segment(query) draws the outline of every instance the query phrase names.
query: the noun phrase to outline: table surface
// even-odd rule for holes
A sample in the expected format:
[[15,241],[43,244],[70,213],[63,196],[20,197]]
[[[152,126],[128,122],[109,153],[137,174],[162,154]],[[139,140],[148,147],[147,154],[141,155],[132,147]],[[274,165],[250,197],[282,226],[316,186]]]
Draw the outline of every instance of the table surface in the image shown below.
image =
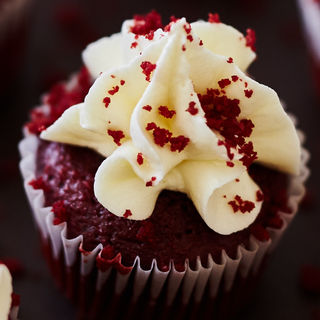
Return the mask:
[[[234,26],[244,33],[248,27],[257,31],[257,59],[253,64],[249,71],[258,81],[273,88],[286,103],[287,109],[299,118],[299,127],[306,133],[307,139],[305,144],[312,154],[309,164],[312,174],[307,184],[309,199],[301,209],[283,237],[272,257],[262,278],[252,303],[235,319],[258,320],[272,319],[277,320],[288,319],[295,320],[312,319],[312,314],[315,309],[320,307],[320,296],[311,296],[302,290],[299,284],[299,273],[302,265],[311,264],[320,267],[320,217],[319,213],[320,191],[318,187],[320,151],[318,118],[320,110],[320,103],[316,101],[312,85],[306,45],[304,41],[298,10],[295,2],[291,0],[268,0],[252,1],[248,0],[200,1],[195,2],[178,0],[177,2],[136,0],[134,6],[122,0],[112,4],[100,0],[84,1],[34,0],[30,20],[26,51],[19,71],[9,89],[1,93],[1,109],[4,114],[0,125],[2,150],[0,157],[0,258],[13,257],[18,259],[24,267],[23,275],[14,275],[14,291],[21,295],[20,320],[42,319],[51,320],[74,319],[75,312],[72,306],[58,290],[49,274],[40,252],[39,244],[18,171],[18,160],[17,145],[22,136],[21,127],[27,119],[28,110],[39,103],[39,97],[56,79],[62,79],[81,66],[81,52],[89,41],[118,32],[123,20],[130,18],[136,13],[145,13],[154,8],[161,13],[166,23],[172,14],[178,17],[186,16],[189,22],[202,18],[206,20],[208,12],[218,12],[222,21]],[[78,3],[78,11],[73,17],[70,10],[75,7]]]

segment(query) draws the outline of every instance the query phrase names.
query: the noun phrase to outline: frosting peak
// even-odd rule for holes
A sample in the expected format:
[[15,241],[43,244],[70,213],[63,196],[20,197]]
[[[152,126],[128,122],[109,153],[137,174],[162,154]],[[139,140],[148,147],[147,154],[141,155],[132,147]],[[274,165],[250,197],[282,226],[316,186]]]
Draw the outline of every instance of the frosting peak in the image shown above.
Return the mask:
[[246,44],[245,37],[234,29],[221,23],[197,22],[190,24],[183,18],[171,23],[168,28],[155,30],[152,38],[132,33],[133,20],[124,22],[121,33],[98,41],[87,48],[83,55],[85,63],[95,81],[83,103],[70,108],[50,127],[41,134],[41,138],[93,148],[106,157],[96,173],[94,189],[96,197],[112,213],[132,219],[146,219],[151,215],[159,193],[164,189],[186,192],[192,200],[207,225],[218,233],[227,234],[243,229],[253,222],[260,210],[262,202],[257,195],[261,190],[249,177],[246,169],[255,159],[265,165],[290,173],[297,173],[300,151],[298,139],[292,122],[285,113],[275,92],[247,77],[244,72],[256,55]]

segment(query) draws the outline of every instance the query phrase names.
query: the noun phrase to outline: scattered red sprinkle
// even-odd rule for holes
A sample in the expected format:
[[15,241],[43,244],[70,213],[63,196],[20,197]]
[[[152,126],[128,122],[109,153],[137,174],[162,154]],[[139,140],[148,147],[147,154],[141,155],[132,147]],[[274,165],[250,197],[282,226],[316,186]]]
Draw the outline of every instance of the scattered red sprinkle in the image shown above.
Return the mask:
[[114,87],[110,90],[107,92],[111,95],[113,95],[119,91],[119,86],[116,86]]
[[228,167],[234,167],[234,163],[230,161],[227,161],[226,163]]
[[120,84],[122,87],[125,83],[125,80],[120,80]]
[[102,102],[104,103],[106,108],[108,107],[111,102],[111,101],[110,97],[105,97]]
[[120,140],[124,138],[125,136],[123,132],[124,131],[118,130],[114,130],[108,129],[108,135],[110,135],[112,137],[114,142],[119,146],[121,146]]
[[244,89],[245,95],[247,98],[251,98],[252,94],[253,94],[253,90],[250,90],[246,89],[245,91]]
[[111,75],[112,78],[116,78],[116,76],[115,75]]
[[130,29],[131,32],[137,35],[148,35],[151,31],[155,31],[160,28],[164,28],[163,27],[160,14],[158,13],[154,10],[151,11],[151,12],[145,15],[135,15],[134,18],[134,24]]
[[208,16],[208,22],[213,23],[219,23],[221,22],[220,19],[219,15],[216,13],[215,14],[209,13]]
[[201,46],[203,46],[203,41],[201,39],[199,42],[200,47]]
[[159,110],[159,114],[168,119],[172,119],[173,117],[176,113],[177,112],[173,110],[169,110],[167,106],[161,106],[157,109]]
[[218,80],[218,84],[220,87],[222,89],[231,84],[231,81],[228,79],[223,79],[219,81]]
[[237,182],[241,181],[239,179],[235,179],[236,183]]
[[187,34],[191,34],[190,33],[192,29],[190,24],[188,23],[183,26]]
[[245,38],[246,40],[246,46],[251,48],[251,50],[255,52],[256,50],[255,44],[256,42],[256,35],[255,31],[251,29],[247,29],[247,34]]
[[245,166],[248,168],[252,163],[254,160],[258,159],[257,154],[258,153],[253,150],[253,145],[251,141],[248,141],[250,142],[244,144],[239,150],[239,153],[244,155],[240,160],[243,164]]
[[192,35],[188,35],[187,38],[191,43],[193,40],[193,39]]
[[302,288],[310,292],[316,293],[320,294],[320,267],[315,266],[315,265],[306,264],[301,267],[300,272],[300,281],[299,281]]
[[260,202],[264,200],[265,198],[265,197],[261,190],[257,190],[256,195],[256,201]]
[[222,196],[225,198],[226,198],[226,195]]
[[196,103],[193,101],[192,100],[189,104],[188,110],[187,108],[186,111],[190,113],[192,115],[196,115],[198,112],[199,111],[198,108],[195,107]]
[[142,153],[138,153],[137,156],[137,161],[139,165],[142,165],[144,160],[143,157]]
[[177,137],[174,137],[170,138],[170,145],[171,143],[170,150],[173,152],[178,151],[179,153],[184,150],[186,146],[187,146],[189,142],[189,138],[185,137],[181,135]]
[[149,105],[147,105],[145,106],[141,108],[150,112],[152,109],[153,108]]
[[236,75],[232,75],[234,76],[231,76],[232,81],[235,82],[240,78]]
[[149,187],[153,185],[153,183],[156,179],[156,177],[151,177],[151,180],[147,182],[146,181],[146,186]]
[[227,62],[231,64],[232,62],[233,64],[233,58],[231,57],[229,57],[227,61]]
[[136,42],[132,42],[130,48],[132,49],[137,47],[138,46],[138,42],[134,41]]
[[62,200],[58,200],[60,201],[56,201],[52,206],[52,210],[50,210],[54,213],[55,217],[53,220],[53,224],[56,225],[67,221],[67,217],[66,210],[64,206],[64,201]]
[[248,84],[249,83],[245,82],[245,88],[247,88]]
[[252,225],[249,229],[250,233],[259,241],[261,242],[268,241],[270,239],[270,235],[269,232],[260,225]]
[[150,81],[150,76],[152,72],[156,69],[156,64],[152,64],[151,62],[147,61],[143,61],[140,66],[141,67],[143,71],[142,71],[146,76],[146,81]]
[[20,306],[20,295],[16,294],[13,291],[11,295],[12,300],[11,303],[11,307],[16,307]]
[[148,131],[153,130],[153,135],[155,144],[159,145],[160,147],[164,147],[165,144],[169,142],[172,135],[172,134],[169,130],[162,128],[158,127],[153,121],[152,123],[148,123],[146,129]]
[[123,215],[123,217],[127,219],[128,217],[132,216],[132,214],[131,210],[129,210],[127,209]]
[[186,51],[186,46],[184,45],[182,45],[182,51]]
[[252,202],[247,200],[243,200],[239,195],[236,195],[234,201],[229,201],[228,204],[232,206],[234,213],[235,213],[240,210],[243,213],[250,212],[255,208],[255,204]]

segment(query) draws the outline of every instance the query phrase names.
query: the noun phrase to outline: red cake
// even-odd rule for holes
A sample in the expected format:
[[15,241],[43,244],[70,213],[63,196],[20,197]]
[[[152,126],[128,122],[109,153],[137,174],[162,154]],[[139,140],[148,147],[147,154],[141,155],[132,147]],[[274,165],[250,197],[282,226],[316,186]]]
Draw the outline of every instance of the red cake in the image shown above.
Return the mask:
[[[124,23],[122,33],[100,40],[84,53],[85,67],[67,83],[56,84],[43,98],[41,107],[31,110],[31,120],[25,127],[26,137],[20,145],[22,157],[21,167],[27,194],[37,222],[48,262],[55,278],[67,295],[77,302],[82,315],[91,319],[134,318],[190,318],[206,315],[224,318],[241,306],[254,284],[265,259],[269,255],[294,215],[304,191],[303,182],[309,174],[304,164],[307,158],[304,152],[300,166],[300,145],[294,126],[283,110],[278,98],[272,90],[257,83],[242,72],[255,57],[255,32],[249,29],[246,36],[221,23],[218,15],[209,14],[209,22],[186,23],[184,19],[172,18],[172,22],[162,30],[161,17],[154,11],[149,14]],[[126,62],[122,67],[116,57],[114,62],[99,56],[99,50],[112,43],[116,48],[122,36],[129,49]],[[223,65],[229,73],[221,73],[212,85],[200,90],[202,80],[193,70],[200,67],[202,76],[211,65]],[[127,111],[121,109],[105,118],[105,113],[112,111],[119,96],[119,108],[126,106],[123,102],[136,104],[132,112],[129,131],[125,126]],[[227,47],[205,47],[210,41],[211,32],[221,40],[221,33],[230,37]],[[222,223],[212,218],[215,205],[226,212],[230,222]],[[210,176],[220,182],[208,199],[203,197],[211,187]],[[262,122],[258,111],[250,111],[251,100],[253,108],[267,104]],[[102,180],[115,177],[114,183],[105,188]],[[197,63],[205,57],[212,62],[204,67]],[[206,142],[217,141],[212,152]],[[91,114],[90,104],[102,114]],[[236,307],[231,311],[224,307],[231,302]],[[140,75],[131,76],[131,70],[140,70]],[[268,130],[271,116],[277,119]],[[143,95],[133,102],[135,96],[142,90]],[[153,164],[162,158],[166,165]],[[163,81],[170,73],[174,80]],[[191,82],[186,74],[185,70],[190,70]],[[168,86],[167,93],[161,93],[162,88]],[[114,121],[119,121],[123,127],[114,125]],[[133,96],[123,95],[127,89]],[[182,101],[185,109],[178,109]],[[200,53],[199,60],[192,58]]]

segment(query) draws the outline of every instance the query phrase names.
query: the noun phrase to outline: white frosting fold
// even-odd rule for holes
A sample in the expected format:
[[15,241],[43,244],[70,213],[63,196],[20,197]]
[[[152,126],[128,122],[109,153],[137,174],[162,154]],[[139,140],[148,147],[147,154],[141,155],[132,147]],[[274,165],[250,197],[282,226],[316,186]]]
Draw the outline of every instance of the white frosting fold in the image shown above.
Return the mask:
[[7,320],[10,312],[12,298],[11,297],[12,291],[13,293],[12,284],[12,280],[11,275],[8,269],[4,264],[0,264],[0,320]]
[[[54,124],[41,134],[41,138],[93,148],[106,157],[96,173],[94,188],[97,199],[111,212],[119,216],[127,215],[129,219],[147,219],[152,213],[159,193],[164,189],[186,192],[209,227],[221,234],[229,234],[245,228],[255,220],[262,203],[256,200],[256,194],[259,188],[248,175],[246,169],[239,160],[243,156],[237,148],[232,148],[233,160],[229,157],[225,146],[218,141],[224,141],[224,137],[209,128],[197,94],[206,94],[207,89],[224,89],[222,95],[239,100],[240,114],[237,120],[250,119],[254,125],[253,133],[246,141],[251,141],[258,154],[258,161],[267,166],[291,173],[298,173],[300,154],[299,141],[293,124],[285,113],[275,92],[246,76],[244,72],[256,55],[246,45],[244,36],[236,30],[221,23],[195,22],[190,26],[183,18],[172,24],[169,32],[157,30],[152,41],[129,32],[132,21],[125,21],[121,33],[98,41],[87,48],[83,55],[85,63],[95,81],[83,103],[70,108]],[[234,200],[236,196],[253,203],[255,207],[249,212],[235,212],[229,202]],[[219,83],[222,79],[229,79],[231,83],[224,88],[220,88]],[[134,48],[130,45],[134,42],[139,44]],[[238,81],[231,81],[232,77],[236,77]],[[197,111],[191,113],[190,106]],[[147,64],[150,71],[143,67]],[[247,91],[251,92],[248,98]]]

